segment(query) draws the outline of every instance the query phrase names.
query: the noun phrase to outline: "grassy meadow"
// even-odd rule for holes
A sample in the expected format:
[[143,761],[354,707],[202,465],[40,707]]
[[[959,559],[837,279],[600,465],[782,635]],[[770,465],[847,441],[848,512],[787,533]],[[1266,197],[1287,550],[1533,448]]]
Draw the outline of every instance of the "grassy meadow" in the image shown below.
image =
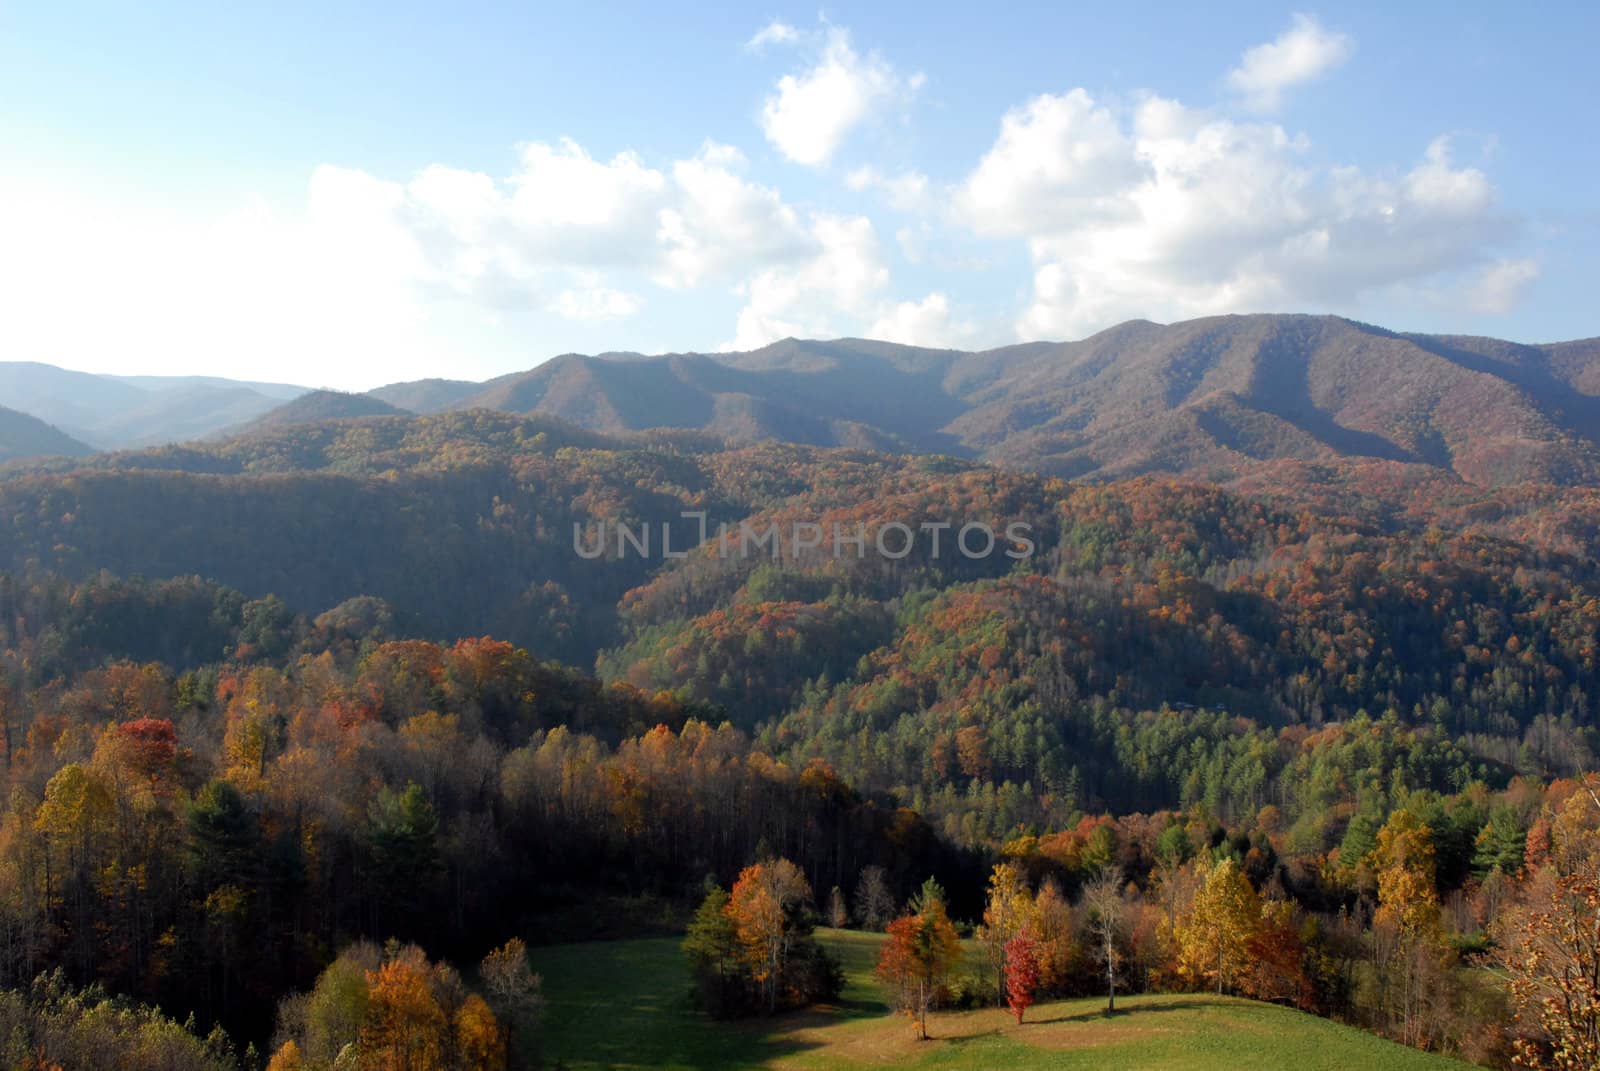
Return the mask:
[[890,1013],[884,993],[873,977],[881,937],[849,931],[819,930],[819,938],[845,965],[847,984],[838,1005],[764,1019],[726,1023],[706,1019],[690,1007],[688,969],[674,937],[550,946],[534,950],[534,965],[544,978],[547,1063],[577,1070],[614,1068],[735,1069],[965,1068],[1226,1071],[1291,1069],[1295,1071],[1442,1071],[1467,1065],[1411,1050],[1356,1029],[1284,1008],[1248,1001],[1191,994],[1136,996],[1119,1000],[1117,1016],[1105,1017],[1103,999],[1080,999],[1037,1004],[1020,1027],[1001,1009],[936,1013],[930,1020],[931,1041],[918,1042],[908,1019]]

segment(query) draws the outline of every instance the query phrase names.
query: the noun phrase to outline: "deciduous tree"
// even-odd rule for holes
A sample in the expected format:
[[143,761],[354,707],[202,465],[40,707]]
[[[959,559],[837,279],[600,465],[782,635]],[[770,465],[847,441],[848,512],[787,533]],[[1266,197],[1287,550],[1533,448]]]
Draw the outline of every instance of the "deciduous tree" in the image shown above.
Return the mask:
[[1225,859],[1202,869],[1202,880],[1186,913],[1178,916],[1173,935],[1178,955],[1176,966],[1179,976],[1195,984],[1211,983],[1219,994],[1238,987],[1252,969],[1251,945],[1260,924],[1261,908],[1258,896],[1232,858]]
[[738,937],[768,1010],[776,1011],[795,928],[795,916],[810,896],[810,888],[798,868],[786,858],[751,865],[741,872],[731,891],[725,910],[734,923]]
[[854,906],[854,916],[858,925],[869,932],[881,932],[895,914],[895,899],[889,888],[884,867],[870,864],[861,871],[855,891]]
[[1122,956],[1119,946],[1126,911],[1121,870],[1114,865],[1103,868],[1095,879],[1084,888],[1082,901],[1087,913],[1087,924],[1092,937],[1096,956],[1101,963],[1107,988],[1107,1014],[1115,1013],[1115,996],[1120,975]]
[[508,1063],[515,1071],[534,1066],[537,1061],[537,1036],[543,1005],[541,977],[532,971],[525,943],[519,938],[513,938],[485,956],[479,969],[488,1004],[505,1032]]
[[1374,960],[1379,986],[1379,1009],[1402,1041],[1414,1045],[1424,1042],[1436,1028],[1441,1017],[1430,1010],[1448,996],[1440,986],[1446,980],[1449,952],[1445,944],[1436,885],[1436,852],[1430,828],[1407,808],[1394,811],[1379,831],[1368,862],[1376,876],[1379,900],[1372,927]]
[[420,957],[396,956],[368,975],[369,1003],[359,1042],[364,1065],[378,1071],[443,1071],[450,1030],[446,1015],[433,994],[427,967]]
[[1005,948],[1005,989],[1007,1003],[1013,1012],[1019,1025],[1023,1022],[1024,1011],[1034,1003],[1034,997],[1040,981],[1038,946],[1029,929],[1025,927],[1007,942]]
[[1003,1005],[1006,999],[1006,950],[1010,941],[1032,921],[1035,913],[1034,899],[1019,868],[1012,863],[999,863],[991,871],[987,900],[977,936],[982,943],[994,981],[996,1000]]
[[894,919],[888,926],[889,937],[882,950],[877,970],[879,976],[895,993],[897,1006],[916,1022],[919,1040],[927,1040],[927,1015],[945,978],[959,961],[961,953],[959,938],[948,917],[942,897],[923,896],[918,912]]
[[1600,1066],[1600,778],[1589,778],[1549,825],[1549,862],[1532,873],[1518,904],[1497,922],[1498,962],[1507,977],[1523,1036],[1517,1039],[1516,1063],[1522,1067],[1555,1071],[1587,1071]]

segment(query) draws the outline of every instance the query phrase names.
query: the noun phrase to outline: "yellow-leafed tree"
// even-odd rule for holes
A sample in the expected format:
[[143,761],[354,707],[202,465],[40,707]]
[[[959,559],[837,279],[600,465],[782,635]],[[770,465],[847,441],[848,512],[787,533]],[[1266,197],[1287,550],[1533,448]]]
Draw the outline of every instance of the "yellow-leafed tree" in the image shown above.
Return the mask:
[[1172,934],[1177,956],[1176,970],[1180,977],[1191,983],[1213,986],[1219,994],[1238,987],[1252,969],[1251,945],[1261,922],[1261,905],[1258,895],[1233,859],[1229,858],[1203,868],[1202,879],[1188,911],[1174,921]]

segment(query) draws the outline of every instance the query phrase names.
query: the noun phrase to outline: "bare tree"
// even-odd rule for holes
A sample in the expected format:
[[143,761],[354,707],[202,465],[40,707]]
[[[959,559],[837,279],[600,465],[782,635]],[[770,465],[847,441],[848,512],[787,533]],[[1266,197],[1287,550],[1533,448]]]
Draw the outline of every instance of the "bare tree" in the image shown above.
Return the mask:
[[890,891],[885,870],[882,866],[871,865],[862,869],[855,893],[854,906],[856,920],[862,929],[872,932],[882,932],[889,921],[895,917],[896,909],[895,898]]
[[1121,868],[1114,864],[1109,864],[1084,888],[1082,902],[1087,914],[1087,925],[1097,958],[1104,964],[1108,998],[1107,1014],[1115,1013],[1115,994],[1120,972],[1122,955],[1117,943],[1123,928],[1126,911]]

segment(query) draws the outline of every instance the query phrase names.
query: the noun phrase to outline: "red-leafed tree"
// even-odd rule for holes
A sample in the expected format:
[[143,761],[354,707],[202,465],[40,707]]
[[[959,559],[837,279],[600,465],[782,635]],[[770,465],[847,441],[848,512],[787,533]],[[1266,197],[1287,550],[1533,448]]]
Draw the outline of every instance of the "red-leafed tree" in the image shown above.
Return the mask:
[[1005,944],[1005,981],[1007,1002],[1020,1025],[1023,1021],[1025,1010],[1033,1005],[1040,978],[1039,951],[1037,942],[1029,929],[1025,928]]
[[145,717],[122,723],[118,729],[125,743],[128,763],[140,774],[153,781],[168,773],[177,753],[177,739],[175,726],[171,720]]

